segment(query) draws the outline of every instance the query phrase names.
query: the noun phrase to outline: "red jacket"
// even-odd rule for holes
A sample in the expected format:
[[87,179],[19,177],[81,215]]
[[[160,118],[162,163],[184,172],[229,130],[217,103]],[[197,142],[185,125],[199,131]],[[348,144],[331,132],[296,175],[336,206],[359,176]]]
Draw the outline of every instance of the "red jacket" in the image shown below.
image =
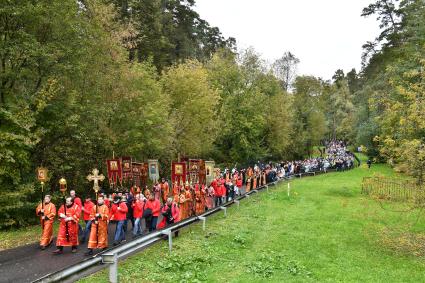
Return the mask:
[[242,180],[240,177],[236,182],[237,187],[240,188],[242,187]]
[[152,211],[153,217],[158,217],[160,213],[161,209],[161,205],[159,201],[159,200],[156,199],[152,201],[150,200],[148,200],[146,204],[145,209],[150,208]]
[[[126,219],[126,215],[128,211],[127,205],[123,202],[122,202],[118,205],[114,203],[112,206],[111,213],[111,220],[121,221]],[[121,209],[118,209],[119,208]]]
[[94,203],[91,201],[85,201],[84,205],[83,220],[87,221],[91,219],[90,216],[91,211],[94,206]]
[[76,196],[74,199],[74,204],[75,204],[77,205],[80,212],[81,213],[82,206],[82,202],[80,198]]
[[144,202],[139,200],[138,200],[132,204],[133,210],[133,217],[136,218],[141,218],[143,215],[143,210]]

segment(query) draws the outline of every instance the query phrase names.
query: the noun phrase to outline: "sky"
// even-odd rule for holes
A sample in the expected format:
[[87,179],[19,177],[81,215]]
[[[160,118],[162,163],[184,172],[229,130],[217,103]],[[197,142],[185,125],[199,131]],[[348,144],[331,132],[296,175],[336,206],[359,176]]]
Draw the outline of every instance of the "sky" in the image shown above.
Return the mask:
[[211,25],[219,28],[225,37],[236,37],[238,49],[253,47],[267,62],[271,63],[282,56],[288,50],[301,60],[298,69],[298,75],[311,75],[325,79],[330,79],[337,69],[343,69],[346,73],[353,68],[360,69],[361,63],[362,45],[368,41],[372,41],[379,33],[379,25],[374,17],[366,18],[360,16],[362,9],[372,2],[372,0],[197,0],[195,9],[203,19],[207,20]]

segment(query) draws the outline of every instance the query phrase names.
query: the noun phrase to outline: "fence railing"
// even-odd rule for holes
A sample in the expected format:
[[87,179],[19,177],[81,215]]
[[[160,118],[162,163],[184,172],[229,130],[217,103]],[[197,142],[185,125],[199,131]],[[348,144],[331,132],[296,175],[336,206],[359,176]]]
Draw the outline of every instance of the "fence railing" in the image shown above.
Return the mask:
[[424,192],[425,187],[419,185],[413,180],[404,179],[400,179],[385,177],[364,177],[362,183],[362,193],[364,194],[373,196],[382,199],[397,201],[403,201],[422,202],[425,196]]

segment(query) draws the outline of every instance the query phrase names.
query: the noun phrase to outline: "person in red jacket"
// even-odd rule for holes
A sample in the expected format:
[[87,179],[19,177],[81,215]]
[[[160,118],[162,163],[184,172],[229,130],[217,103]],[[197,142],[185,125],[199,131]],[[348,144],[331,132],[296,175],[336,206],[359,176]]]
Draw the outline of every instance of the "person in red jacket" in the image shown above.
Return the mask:
[[123,241],[125,241],[124,225],[125,219],[126,221],[126,216],[128,209],[125,197],[121,198],[123,199],[117,198],[116,198],[112,207],[111,212],[111,220],[116,222],[116,226],[113,245],[115,246],[122,242]]
[[143,215],[143,211],[144,203],[140,198],[140,194],[136,194],[134,202],[132,204],[133,212],[133,216],[135,220],[133,230],[133,237],[135,237],[142,234],[141,221]]
[[91,200],[91,196],[87,196],[85,200],[84,204],[82,208],[83,215],[83,219],[86,225],[85,226],[85,227],[82,239],[81,240],[81,244],[82,242],[83,244],[90,234],[91,224],[92,223],[90,215],[91,211],[94,206],[94,204]]
[[151,209],[152,213],[152,217],[150,222],[148,226],[149,230],[149,232],[156,230],[157,223],[158,217],[160,213],[161,209],[161,205],[159,199],[156,199],[154,194],[151,194],[146,204],[145,209]]
[[[158,229],[161,229],[168,225],[179,222],[180,220],[180,211],[178,205],[173,200],[171,197],[167,199],[166,203],[161,210],[161,214],[163,215],[162,221],[158,224]],[[177,238],[178,234],[178,231],[175,231],[175,235]]]
[[236,190],[236,195],[241,195],[241,191],[243,183],[242,180],[241,176],[238,176],[238,179],[236,181],[236,185],[235,192]]

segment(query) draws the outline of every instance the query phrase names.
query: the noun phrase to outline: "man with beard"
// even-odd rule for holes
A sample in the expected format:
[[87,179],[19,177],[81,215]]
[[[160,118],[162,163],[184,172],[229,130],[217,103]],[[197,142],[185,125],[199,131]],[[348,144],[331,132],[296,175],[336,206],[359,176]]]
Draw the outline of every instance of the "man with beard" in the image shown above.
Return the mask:
[[72,197],[67,197],[66,200],[65,206],[63,205],[59,208],[58,214],[60,222],[56,245],[57,249],[53,254],[63,254],[63,247],[72,246],[72,253],[76,252],[78,244],[78,224],[80,216],[80,209],[73,201]]

